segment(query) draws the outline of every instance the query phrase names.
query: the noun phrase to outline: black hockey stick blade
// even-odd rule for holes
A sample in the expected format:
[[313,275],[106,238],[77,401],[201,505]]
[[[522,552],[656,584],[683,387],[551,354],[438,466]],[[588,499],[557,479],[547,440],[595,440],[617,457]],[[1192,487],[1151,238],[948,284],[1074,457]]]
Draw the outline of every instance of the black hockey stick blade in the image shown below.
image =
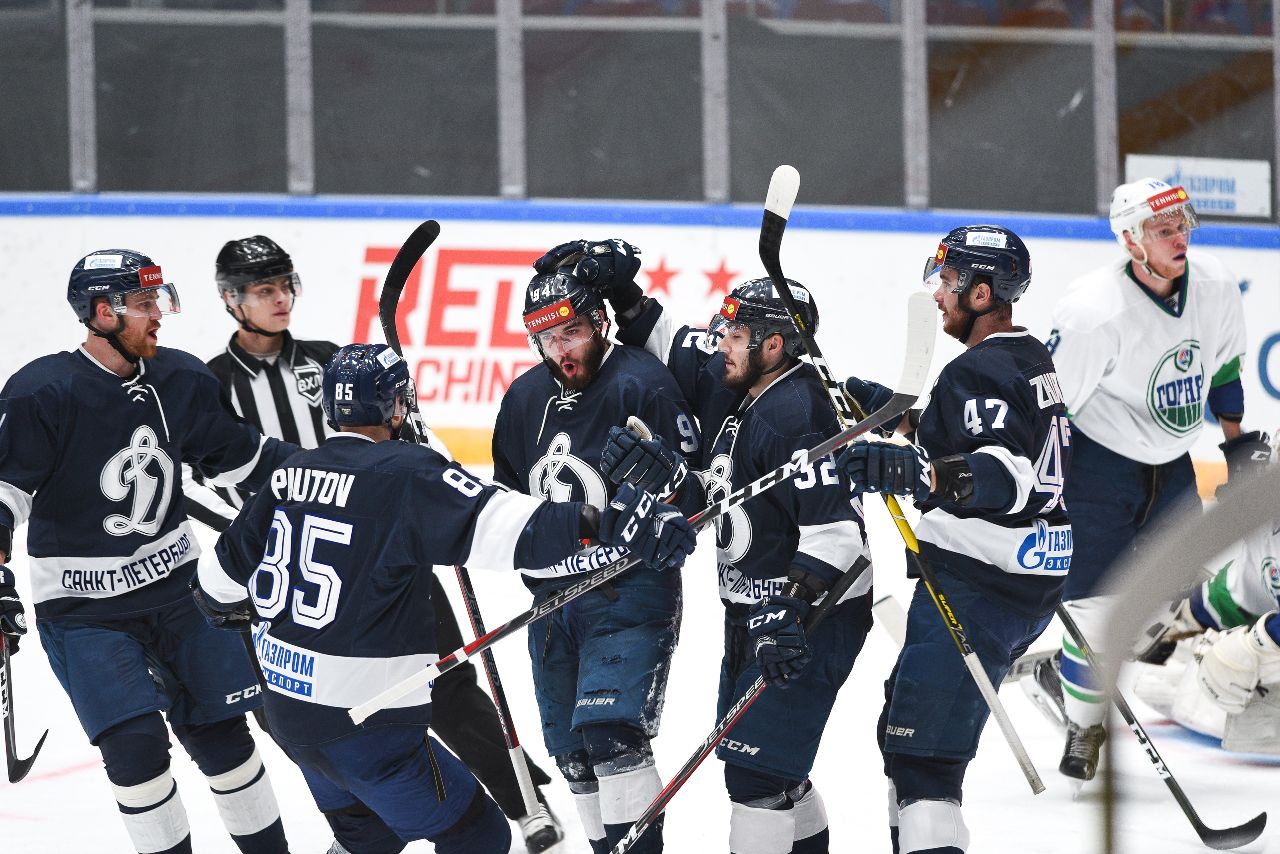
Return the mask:
[[1217,850],[1232,850],[1253,842],[1261,835],[1265,828],[1267,821],[1267,814],[1263,812],[1244,824],[1234,828],[1218,829],[1209,828],[1201,822],[1195,823],[1195,828],[1203,844],[1210,848]]
[[780,250],[783,234],[799,189],[799,173],[793,166],[781,165],[773,172],[767,193],[759,241],[759,254],[764,267],[778,288],[785,282],[780,265]]
[[13,702],[12,675],[7,639],[0,635],[0,713],[4,719],[4,734],[7,774],[10,783],[17,783],[27,776],[43,746],[49,731],[43,733],[31,755],[25,759],[19,759],[16,753],[16,737]]
[[403,352],[396,323],[397,307],[408,278],[414,267],[438,237],[440,233],[440,224],[434,220],[427,220],[419,225],[405,241],[393,260],[385,278],[379,299],[378,316],[387,342],[397,354],[403,356]]

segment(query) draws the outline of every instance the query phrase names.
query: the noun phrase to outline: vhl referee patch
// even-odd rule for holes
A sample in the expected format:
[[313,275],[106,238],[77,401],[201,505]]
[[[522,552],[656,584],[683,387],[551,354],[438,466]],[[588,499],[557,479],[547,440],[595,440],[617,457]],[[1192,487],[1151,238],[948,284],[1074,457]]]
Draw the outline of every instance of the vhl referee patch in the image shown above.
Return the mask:
[[315,406],[320,404],[322,392],[322,369],[320,365],[309,362],[294,367],[294,371],[298,393],[308,401],[310,405]]

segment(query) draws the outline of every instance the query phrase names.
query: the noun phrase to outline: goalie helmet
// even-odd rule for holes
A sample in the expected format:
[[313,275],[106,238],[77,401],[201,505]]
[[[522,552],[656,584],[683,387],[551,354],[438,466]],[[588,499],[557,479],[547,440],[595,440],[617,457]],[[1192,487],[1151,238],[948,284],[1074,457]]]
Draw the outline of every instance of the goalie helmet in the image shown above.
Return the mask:
[[1142,242],[1144,224],[1151,219],[1168,222],[1180,229],[1185,228],[1188,232],[1198,227],[1198,219],[1185,189],[1154,178],[1146,178],[1121,185],[1113,191],[1109,217],[1111,230],[1121,246],[1126,248],[1125,233],[1129,232],[1135,243]]
[[[803,340],[781,296],[777,293],[772,279],[766,277],[749,281],[735,288],[726,296],[718,313],[712,320],[709,330],[715,338],[726,333],[735,323],[744,326],[750,330],[749,349],[756,349],[770,334],[782,335],[784,352],[795,359],[801,357],[805,351]],[[811,293],[802,284],[787,278],[786,283],[795,302],[802,320],[811,336],[816,334],[819,319],[817,306]]]
[[406,362],[385,344],[350,344],[338,350],[325,367],[322,385],[322,406],[328,424],[335,429],[350,426],[387,426],[396,412],[397,401],[403,406],[402,414],[407,414],[417,403]]
[[80,322],[87,324],[93,317],[93,301],[102,297],[109,302],[116,315],[127,314],[127,296],[133,292],[152,291],[156,299],[156,307],[161,314],[179,313],[180,305],[176,289],[173,285],[165,282],[161,269],[150,257],[135,251],[124,249],[107,249],[91,253],[78,261],[70,274],[67,293],[67,299]]
[[230,293],[236,303],[243,302],[245,289],[254,284],[284,277],[295,298],[301,294],[301,280],[296,272],[290,255],[271,239],[261,234],[250,237],[229,241],[222,247],[215,261],[215,278],[220,293]]
[[995,300],[1000,303],[1009,304],[1016,302],[1029,286],[1031,279],[1031,259],[1025,244],[1013,231],[997,225],[973,225],[954,229],[942,239],[935,254],[926,261],[923,278],[927,283],[945,267],[953,268],[958,274],[958,283],[953,289],[954,293],[961,294],[977,280],[984,277],[990,281]]

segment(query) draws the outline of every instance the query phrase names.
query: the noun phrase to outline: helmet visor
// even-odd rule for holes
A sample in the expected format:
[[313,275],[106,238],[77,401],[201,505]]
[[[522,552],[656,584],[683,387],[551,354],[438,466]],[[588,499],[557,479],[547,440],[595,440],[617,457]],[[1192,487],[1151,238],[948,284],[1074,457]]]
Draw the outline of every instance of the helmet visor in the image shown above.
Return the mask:
[[240,305],[271,305],[283,296],[287,297],[290,303],[302,293],[300,276],[294,271],[253,281],[229,290],[234,303]]
[[592,315],[588,314],[574,317],[567,321],[550,328],[544,329],[531,335],[536,347],[544,354],[552,355],[570,352],[590,340],[597,328]]
[[1198,218],[1190,202],[1178,206],[1161,210],[1155,213],[1141,224],[1145,238],[1158,241],[1171,239],[1179,235],[1185,236],[1199,226]]
[[118,315],[136,317],[156,317],[167,314],[175,314],[180,312],[180,304],[176,288],[171,284],[167,283],[156,287],[142,288],[111,295],[110,303],[114,312]]
[[931,292],[943,284],[942,272],[945,266],[945,252],[941,247],[938,253],[927,258],[924,267],[922,275],[922,285]]

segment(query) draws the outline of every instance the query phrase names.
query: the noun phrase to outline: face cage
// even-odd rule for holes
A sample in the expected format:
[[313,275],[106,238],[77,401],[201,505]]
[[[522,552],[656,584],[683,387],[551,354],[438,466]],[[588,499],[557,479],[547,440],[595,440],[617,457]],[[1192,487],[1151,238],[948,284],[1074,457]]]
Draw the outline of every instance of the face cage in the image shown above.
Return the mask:
[[1149,239],[1156,240],[1167,239],[1148,234],[1148,228],[1167,222],[1177,222],[1178,233],[1188,235],[1200,225],[1197,214],[1189,201],[1175,207],[1159,211],[1140,221],[1134,229],[1138,232],[1137,243]]
[[[592,335],[598,333],[603,337],[607,336],[609,325],[609,320],[603,308],[594,308],[583,314],[577,314],[573,317],[567,319],[557,326],[569,323],[578,318],[584,316],[588,317],[592,325]],[[532,351],[542,360],[549,360],[535,334],[527,333],[526,338]]]
[[265,277],[230,288],[226,291],[231,294],[233,304],[242,305],[248,302],[245,291],[253,286],[276,281],[280,279],[287,279],[283,286],[291,292],[295,301],[303,292],[299,273],[291,272]]
[[173,284],[166,283],[159,286],[147,288],[138,288],[120,293],[109,294],[106,298],[114,313],[119,316],[150,317],[152,313],[140,311],[136,306],[131,307],[126,303],[129,296],[140,293],[152,295],[156,306],[161,315],[180,313],[181,309],[178,294]]

